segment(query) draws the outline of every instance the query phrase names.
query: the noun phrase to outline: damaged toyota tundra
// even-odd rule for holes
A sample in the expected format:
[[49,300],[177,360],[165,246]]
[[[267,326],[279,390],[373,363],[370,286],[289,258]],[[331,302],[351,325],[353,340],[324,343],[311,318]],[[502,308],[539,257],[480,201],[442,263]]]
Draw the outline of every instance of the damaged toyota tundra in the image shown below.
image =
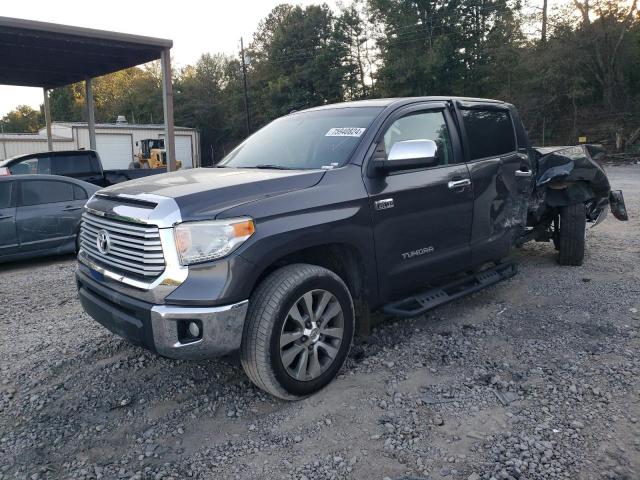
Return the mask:
[[627,218],[622,192],[611,190],[595,146],[532,148],[515,107],[496,100],[441,97],[371,100],[329,105],[291,113],[268,124],[241,143],[215,167],[186,170],[131,181],[98,191],[87,204],[83,216],[77,283],[82,307],[95,321],[132,343],[173,359],[198,360],[238,353],[247,376],[259,387],[281,399],[301,399],[323,388],[337,375],[348,354],[354,335],[368,333],[373,310],[408,318],[512,276],[517,271],[508,253],[528,241],[553,242],[561,265],[580,265],[584,259],[586,226],[598,224],[610,210],[619,221]]

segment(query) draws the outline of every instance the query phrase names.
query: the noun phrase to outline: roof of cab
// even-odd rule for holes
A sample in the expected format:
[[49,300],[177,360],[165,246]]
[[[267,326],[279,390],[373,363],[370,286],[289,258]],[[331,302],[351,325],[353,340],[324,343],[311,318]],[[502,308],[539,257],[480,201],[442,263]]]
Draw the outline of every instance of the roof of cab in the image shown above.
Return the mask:
[[336,103],[309,108],[301,111],[311,111],[342,108],[369,107],[381,107],[400,106],[413,103],[432,101],[452,101],[469,102],[488,103],[505,104],[506,102],[493,99],[466,97],[440,96],[424,96],[420,97],[408,97],[386,98],[362,100]]
[[24,160],[41,156],[54,156],[71,155],[87,153],[95,153],[95,151],[90,149],[78,149],[76,150],[62,150],[38,152],[29,153],[23,154],[19,154],[1,161],[0,162],[0,166],[5,166],[18,160]]

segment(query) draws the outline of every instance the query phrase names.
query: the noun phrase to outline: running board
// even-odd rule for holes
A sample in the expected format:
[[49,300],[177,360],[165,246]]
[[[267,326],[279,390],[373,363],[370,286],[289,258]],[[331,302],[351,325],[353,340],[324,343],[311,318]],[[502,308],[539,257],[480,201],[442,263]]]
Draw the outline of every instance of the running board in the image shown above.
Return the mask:
[[419,294],[385,305],[382,310],[387,314],[404,317],[413,317],[421,315],[436,307],[470,294],[514,276],[517,272],[517,265],[511,262],[498,265],[475,274],[471,274],[443,286],[431,289]]

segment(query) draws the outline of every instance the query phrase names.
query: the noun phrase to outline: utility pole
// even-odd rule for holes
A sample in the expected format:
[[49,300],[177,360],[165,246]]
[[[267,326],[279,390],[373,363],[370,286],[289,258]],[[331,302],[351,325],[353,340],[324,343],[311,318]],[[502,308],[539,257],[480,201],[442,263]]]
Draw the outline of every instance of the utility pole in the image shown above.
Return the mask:
[[547,20],[548,4],[548,0],[543,0],[542,19],[542,30],[541,37],[542,43],[546,43],[547,37]]
[[246,124],[247,136],[251,135],[250,134],[250,120],[249,103],[247,81],[247,77],[245,57],[243,42],[243,37],[240,38],[241,56],[242,67],[244,90],[244,100],[246,119]]
[[2,160],[6,160],[7,158],[6,144],[6,140],[4,136],[4,120],[0,119],[0,133],[2,136],[3,156]]

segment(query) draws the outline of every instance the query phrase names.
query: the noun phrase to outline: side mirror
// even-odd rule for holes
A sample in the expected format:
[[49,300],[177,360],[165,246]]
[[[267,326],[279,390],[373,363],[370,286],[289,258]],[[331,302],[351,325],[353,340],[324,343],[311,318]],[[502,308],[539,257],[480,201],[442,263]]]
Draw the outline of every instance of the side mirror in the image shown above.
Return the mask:
[[425,139],[416,139],[397,142],[393,144],[389,153],[385,158],[374,158],[374,165],[376,169],[386,171],[404,170],[418,168],[425,168],[437,164],[437,145],[433,140]]

